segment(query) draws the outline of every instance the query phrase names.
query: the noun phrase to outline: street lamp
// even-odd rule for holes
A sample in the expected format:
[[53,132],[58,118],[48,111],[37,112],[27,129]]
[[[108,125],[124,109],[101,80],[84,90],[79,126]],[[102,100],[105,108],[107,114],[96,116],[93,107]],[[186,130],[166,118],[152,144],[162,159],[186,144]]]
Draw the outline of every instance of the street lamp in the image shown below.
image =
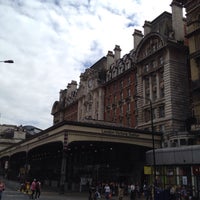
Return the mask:
[[153,177],[154,185],[153,190],[154,198],[155,200],[155,194],[156,190],[155,192],[156,177],[156,163],[155,150],[155,146],[154,131],[153,117],[153,113],[152,100],[149,98],[148,98],[141,96],[136,95],[135,98],[138,98],[143,99],[149,101],[150,109],[151,120],[151,124],[152,140],[153,156],[153,173],[154,173]]
[[5,61],[0,61],[0,62],[7,63],[14,63],[14,61],[12,60],[3,60]]

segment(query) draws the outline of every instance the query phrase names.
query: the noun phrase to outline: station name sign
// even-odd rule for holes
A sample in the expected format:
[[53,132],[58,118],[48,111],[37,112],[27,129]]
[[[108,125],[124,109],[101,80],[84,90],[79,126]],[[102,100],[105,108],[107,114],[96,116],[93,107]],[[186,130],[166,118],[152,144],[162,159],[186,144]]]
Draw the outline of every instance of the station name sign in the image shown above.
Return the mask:
[[44,139],[50,135],[47,133],[45,134],[44,134],[38,137],[38,140],[40,140]]
[[129,132],[125,131],[109,130],[105,129],[101,129],[101,133],[103,134],[110,135],[118,136],[129,137],[140,137],[140,134],[138,133]]

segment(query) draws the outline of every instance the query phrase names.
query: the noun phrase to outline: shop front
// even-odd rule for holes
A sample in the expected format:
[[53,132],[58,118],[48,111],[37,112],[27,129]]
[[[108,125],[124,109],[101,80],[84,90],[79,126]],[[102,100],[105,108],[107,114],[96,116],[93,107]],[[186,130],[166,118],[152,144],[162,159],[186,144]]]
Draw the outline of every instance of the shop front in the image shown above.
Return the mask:
[[[199,195],[200,173],[200,156],[199,158],[200,146],[198,145],[191,146],[184,147],[168,148],[158,149],[155,151],[156,161],[156,182],[157,186],[164,190],[169,189],[173,187],[178,195],[183,195],[197,197],[199,200],[200,194]],[[152,159],[152,151],[148,151],[146,154],[146,160],[148,164],[145,168],[149,168],[149,170],[144,170],[149,184],[153,184],[153,174]]]

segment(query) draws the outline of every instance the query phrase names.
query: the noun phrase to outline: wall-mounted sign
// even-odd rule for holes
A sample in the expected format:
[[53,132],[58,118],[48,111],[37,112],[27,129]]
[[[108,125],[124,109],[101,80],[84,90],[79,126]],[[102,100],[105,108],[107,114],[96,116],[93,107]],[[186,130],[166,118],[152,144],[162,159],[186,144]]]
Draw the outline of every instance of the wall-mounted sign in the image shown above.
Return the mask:
[[151,175],[152,173],[152,167],[150,166],[144,166],[144,174],[147,175]]
[[183,185],[187,185],[187,176],[182,176],[182,181]]

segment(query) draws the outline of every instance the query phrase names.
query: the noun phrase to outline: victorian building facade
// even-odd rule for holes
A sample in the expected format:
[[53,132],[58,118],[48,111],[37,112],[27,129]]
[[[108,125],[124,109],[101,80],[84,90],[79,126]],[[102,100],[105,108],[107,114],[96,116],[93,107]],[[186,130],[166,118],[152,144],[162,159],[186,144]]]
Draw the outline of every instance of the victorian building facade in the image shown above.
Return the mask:
[[105,81],[106,63],[106,57],[103,57],[91,67],[85,70],[85,72],[81,74],[79,88],[77,93],[78,105],[78,114],[77,121],[94,120],[99,121],[104,120],[104,90],[102,86],[102,85]]
[[[156,169],[157,181],[165,185],[178,185],[190,190],[190,197],[194,196],[198,200],[200,197],[199,187],[200,183],[200,163],[199,154],[200,150],[199,125],[199,100],[200,96],[199,83],[199,58],[200,56],[199,51],[200,47],[199,45],[200,31],[199,19],[200,5],[200,1],[190,0],[174,0],[172,3],[172,10],[175,5],[175,11],[184,7],[186,8],[186,22],[187,20],[186,29],[186,37],[188,41],[189,46],[188,59],[188,63],[190,71],[189,75],[190,81],[190,87],[191,100],[190,109],[189,109],[191,113],[186,120],[186,128],[187,132],[170,134],[169,138],[171,142],[171,148],[166,148],[156,149],[155,153],[156,161]],[[151,166],[153,162],[152,155],[152,151],[146,153],[146,160]],[[181,99],[175,104],[178,108]],[[188,110],[187,108],[183,108],[183,115],[186,110]]]
[[28,126],[24,126],[20,125],[20,126],[5,124],[0,124],[0,151],[25,140],[28,138],[30,138],[35,135],[41,132],[42,130],[33,126],[27,125]]
[[[62,102],[64,97],[65,99],[68,93],[71,98],[72,91],[68,88],[60,93],[60,100],[54,103],[52,110],[54,118],[54,124],[63,120],[69,120],[80,121],[89,120],[95,123],[113,123],[118,126],[135,128],[155,132],[160,132],[162,135],[162,149],[155,149],[155,164],[153,160],[153,152],[149,150],[146,154],[146,163],[147,165],[156,167],[156,178],[159,184],[163,187],[167,187],[170,185],[183,185],[186,187],[192,187],[193,195],[199,198],[200,172],[200,167],[199,153],[200,149],[199,128],[200,104],[199,85],[200,69],[199,64],[200,52],[200,27],[199,22],[200,2],[192,0],[173,0],[171,5],[172,13],[164,12],[152,21],[145,21],[143,31],[135,30],[133,34],[133,40],[134,48],[128,53],[121,57],[121,50],[120,46],[116,45],[113,51],[108,51],[107,56],[102,58],[96,63],[81,74],[79,87],[75,86],[73,88],[74,99],[67,104]],[[187,19],[183,18],[183,6],[185,6]],[[151,175],[146,177],[151,179],[154,170],[152,169]]]
[[173,2],[171,5],[172,7],[172,14],[165,12],[163,13],[151,22],[146,21],[144,25],[144,36],[140,34],[140,39],[137,35],[137,39],[141,40],[136,48],[135,61],[137,68],[137,98],[137,120],[138,122],[137,127],[141,129],[152,129],[151,124],[152,120],[151,117],[153,117],[153,130],[163,132],[163,146],[168,147],[174,145],[178,145],[178,140],[184,138],[187,142],[190,137],[187,128],[187,119],[189,119],[191,115],[189,107],[190,107],[189,78],[188,70],[189,68],[187,59],[188,49],[185,44],[184,31],[184,22],[182,9],[183,8]]
[[134,129],[136,125],[135,114],[135,103],[134,98],[136,83],[136,70],[135,66],[133,62],[133,57],[132,52],[125,55],[121,58],[120,54],[121,48],[116,44],[114,51],[114,55],[112,51],[108,51],[107,57],[108,61],[107,62],[106,81],[104,85],[105,93],[105,105],[104,120],[107,121],[119,124],[119,125],[129,127],[134,127]]
[[191,117],[190,101],[189,80],[188,49],[185,37],[185,21],[181,4],[173,1],[171,5],[172,9],[172,13],[164,12],[151,22],[145,20],[143,33],[139,30],[135,30],[133,34],[134,48],[127,54],[121,57],[121,49],[119,45],[115,45],[114,52],[108,51],[107,57],[103,57],[93,65],[85,70],[80,76],[80,82],[78,87],[76,81],[72,81],[65,90],[60,90],[60,99],[53,104],[52,113],[54,117],[54,124],[66,120],[82,121],[87,120],[100,121],[103,123],[111,122],[123,126],[146,130],[151,130],[151,112],[153,112],[153,117],[154,131],[163,133],[163,147],[179,146],[181,141],[185,141],[181,143],[187,144],[193,139],[191,134],[188,134],[189,128],[188,122]]
[[200,129],[200,77],[200,1],[198,0],[179,0],[179,1],[186,9],[187,29],[187,33],[186,37],[188,38],[189,46],[190,67],[191,71],[191,85],[192,103],[192,107],[193,117],[191,122],[193,131],[199,131]]
[[66,120],[71,121],[77,121],[78,111],[77,91],[77,82],[75,81],[70,81],[72,82],[68,84],[66,89],[62,90],[60,90],[59,99],[59,101],[55,101],[53,105],[51,113],[53,116],[53,124],[57,124],[58,123]]

